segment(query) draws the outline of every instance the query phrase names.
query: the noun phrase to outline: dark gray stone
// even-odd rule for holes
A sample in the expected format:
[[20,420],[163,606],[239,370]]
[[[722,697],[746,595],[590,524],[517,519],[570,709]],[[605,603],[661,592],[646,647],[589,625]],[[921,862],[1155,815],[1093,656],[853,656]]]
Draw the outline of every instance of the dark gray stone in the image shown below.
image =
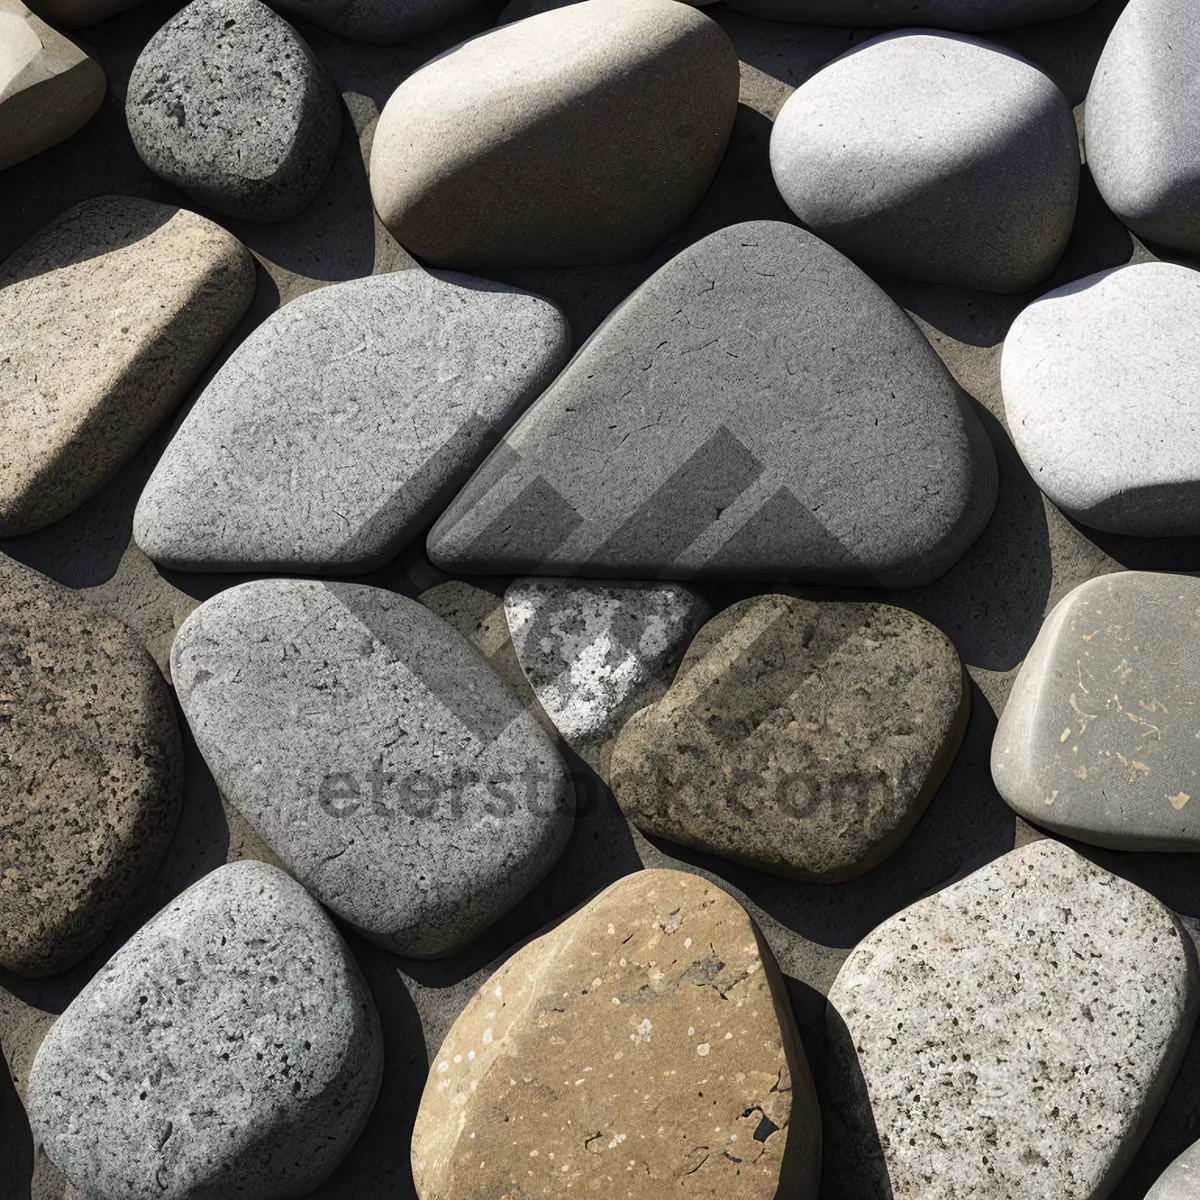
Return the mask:
[[391,43],[413,38],[457,17],[471,9],[479,0],[278,0],[277,7],[290,15],[318,26],[342,38],[367,43]]
[[773,20],[844,26],[918,27],[923,26],[973,32],[1005,29],[1043,22],[1079,13],[1092,6],[1096,0],[730,0],[731,7],[748,14]]

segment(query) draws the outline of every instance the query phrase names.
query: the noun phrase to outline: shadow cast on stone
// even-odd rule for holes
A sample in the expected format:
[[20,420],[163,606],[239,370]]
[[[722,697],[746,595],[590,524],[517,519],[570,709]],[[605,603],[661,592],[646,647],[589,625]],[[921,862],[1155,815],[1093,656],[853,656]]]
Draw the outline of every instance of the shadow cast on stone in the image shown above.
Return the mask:
[[1173,572],[1178,573],[1200,573],[1200,536],[1152,537],[1138,537],[1108,533],[1088,527],[1069,517],[1067,519],[1076,530],[1104,553],[1128,570]]
[[8,1071],[0,1065],[0,1179],[0,1200],[28,1200],[34,1164],[33,1142],[27,1118]]

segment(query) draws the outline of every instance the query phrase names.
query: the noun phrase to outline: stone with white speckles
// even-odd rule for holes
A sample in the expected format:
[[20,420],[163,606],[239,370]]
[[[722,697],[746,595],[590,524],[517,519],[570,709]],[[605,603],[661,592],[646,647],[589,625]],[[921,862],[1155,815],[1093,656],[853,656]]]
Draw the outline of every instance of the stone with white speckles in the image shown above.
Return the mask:
[[829,994],[829,1175],[839,1200],[1005,1198],[1028,1200],[1101,1200],[1112,1192],[1162,1104],[1192,1034],[1197,1004],[1195,954],[1190,937],[1157,899],[1051,839],[1022,847],[888,919],[861,942],[846,960]]
[[486,982],[454,1024],[433,1061],[412,1137],[413,1174],[421,1200],[494,1200],[499,1196],[592,1194],[617,1177],[628,1200],[656,1200],[669,1184],[672,1195],[730,1200],[815,1200],[820,1172],[820,1114],[783,980],[765,941],[748,915],[730,896],[701,876],[676,871],[646,870],[620,879],[554,929],[520,949]]
[[1200,851],[1200,604],[1200,581],[1186,576],[1145,572],[1120,572],[1089,580],[1064,597],[1049,615],[1022,666],[996,730],[991,757],[993,779],[1004,798],[1025,819],[1088,843],[1129,850]]
[[1194,1144],[1177,1157],[1155,1183],[1147,1194],[1144,1200],[1196,1200],[1200,1195],[1200,1142]]

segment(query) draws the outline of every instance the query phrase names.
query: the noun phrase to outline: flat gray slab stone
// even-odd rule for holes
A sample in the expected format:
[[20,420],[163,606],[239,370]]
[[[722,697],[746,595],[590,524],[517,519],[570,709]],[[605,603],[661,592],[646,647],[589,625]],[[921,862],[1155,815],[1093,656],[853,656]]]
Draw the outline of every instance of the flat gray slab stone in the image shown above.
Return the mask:
[[298,883],[273,866],[249,860],[219,867],[177,897],[117,952],[54,1023],[37,1053],[28,1081],[27,1108],[36,1137],[51,1160],[86,1197],[182,1200],[201,1195],[246,1196],[275,1200],[307,1194],[333,1171],[357,1138],[375,1102],[384,1065],[382,1039],[374,1002],[334,923]]
[[569,352],[570,332],[563,314],[550,302],[501,284],[450,274],[439,276],[415,269],[336,284],[305,294],[273,314],[243,342],[208,385],[160,460],[139,502],[133,526],[136,542],[153,560],[176,569],[216,571],[275,570],[309,573],[365,572],[386,562],[437,516],[515,419],[552,379]]
[[399,953],[432,958],[463,947],[527,893],[559,858],[573,824],[568,774],[545,731],[467,641],[422,605],[380,588],[271,579],[237,586],[206,601],[183,623],[172,651],[172,672],[182,709],[218,785],[292,874],[326,905],[370,939]]
[[808,232],[780,222],[752,222],[720,229],[678,254],[612,313],[543,396],[527,411],[440,518],[427,539],[431,560],[451,573],[569,575],[642,579],[737,578],[905,587],[925,584],[945,572],[986,526],[997,493],[994,452],[969,402],[910,318],[849,260]]
[[388,44],[413,38],[451,20],[472,8],[476,0],[282,0],[277,7],[291,16],[316,25],[340,37],[359,42]]
[[1016,318],[1004,344],[1001,366],[1003,402],[1012,439],[1034,481],[1057,506],[1084,524],[1113,533],[1143,536],[1178,536],[1200,534],[1200,395],[1195,384],[1200,367],[1200,272],[1173,263],[1138,263],[1080,279],[1035,301]]
[[1004,29],[1047,21],[1081,12],[1094,4],[1096,0],[732,0],[731,7],[751,15],[779,21],[790,21],[829,25],[924,26],[974,32]]
[[773,177],[784,199],[806,227],[860,263],[916,280],[1008,293],[1025,292],[1050,275],[1066,248],[1075,214],[1080,168],[1079,146],[1073,114],[1064,96],[1047,76],[1012,53],[971,38],[922,30],[885,35],[855,48],[810,78],[785,102],[772,128],[770,152]]
[[1020,670],[999,723],[992,748],[992,777],[1006,800],[1023,818],[1086,842],[1127,850],[1200,851],[1200,621],[1200,581],[1185,576],[1145,572],[1120,572],[1088,581],[1068,594],[1049,615]]
[[1156,898],[1049,839],[1020,848],[888,919],[864,939],[845,961],[829,994],[829,1072],[836,1085],[825,1108],[829,1175],[842,1200],[920,1196],[924,1200],[1019,1196],[1026,1200],[1101,1200],[1112,1192],[1161,1106],[1192,1034],[1197,1004],[1195,953],[1189,936]]
[[1145,1200],[1195,1200],[1200,1194],[1200,1143],[1195,1143],[1177,1157],[1155,1183],[1146,1195]]

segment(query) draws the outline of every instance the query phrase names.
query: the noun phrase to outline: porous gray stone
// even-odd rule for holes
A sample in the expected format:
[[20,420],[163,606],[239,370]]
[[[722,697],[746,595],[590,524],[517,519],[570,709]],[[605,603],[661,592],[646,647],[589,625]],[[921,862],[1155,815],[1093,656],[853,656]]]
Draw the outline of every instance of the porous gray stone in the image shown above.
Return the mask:
[[359,42],[385,44],[410,39],[429,31],[463,14],[473,7],[477,0],[280,0],[276,7],[292,16],[311,23],[340,37]]
[[744,13],[773,20],[844,26],[920,26],[975,32],[1005,29],[1043,22],[1079,13],[1092,6],[1097,0],[731,0],[730,6]]
[[992,775],[1002,796],[1022,817],[1082,841],[1127,850],[1200,851],[1200,769],[1195,712],[1200,702],[1200,581],[1185,576],[1146,572],[1120,572],[1093,579],[1072,590],[1050,613],[1020,670],[996,731],[992,752]]
[[1195,1143],[1177,1157],[1146,1194],[1145,1200],[1196,1200],[1200,1195],[1200,1143]]
[[275,867],[250,860],[222,866],[187,889],[137,933],[94,977],[51,1028],[36,1055],[27,1087],[27,1107],[35,1135],[51,1160],[86,1197],[183,1200],[199,1196],[246,1196],[274,1200],[305,1195],[329,1175],[354,1143],[374,1105],[382,1074],[382,1039],[374,1003],[359,970],[332,922],[300,885]]
[[126,94],[126,117],[136,150],[149,169],[199,202],[230,216],[263,221],[281,221],[302,211],[317,194],[332,164],[340,133],[340,102],[325,72],[297,31],[258,0],[193,0],[150,39],[135,64]]
[[574,819],[568,776],[547,734],[466,640],[419,603],[374,587],[273,579],[241,585],[207,600],[182,625],[172,652],[172,671],[181,706],[219,787],[295,877],[331,909],[370,939],[399,953],[428,958],[449,953],[466,944],[526,894],[556,862]]
[[829,994],[829,1076],[833,1084],[826,1109],[831,1193],[847,1200],[921,1196],[923,1200],[1019,1196],[1026,1200],[1104,1200],[1119,1180],[1167,1094],[1193,1029],[1197,1002],[1195,954],[1190,937],[1157,899],[1052,840],[1040,840],[1012,851],[977,872],[892,916],[863,940],[846,960]]
[[779,222],[752,222],[720,229],[677,255],[613,312],[543,396],[522,417],[433,527],[427,545],[434,564],[456,573],[578,575],[623,578],[739,578],[907,587],[924,584],[946,571],[985,527],[995,501],[996,469],[992,448],[968,400],[911,320],[850,261],[808,232]]
[[694,7],[671,0],[587,0],[502,27],[463,43],[408,77],[394,92],[378,121],[371,152],[370,177],[375,206],[384,224],[404,247],[435,265],[465,268],[567,265],[631,261],[648,255],[695,208],[715,174],[733,126],[739,88],[738,59],[726,33]]
[[303,295],[268,318],[232,355],[202,394],[158,464],[138,504],[133,533],[140,547],[157,562],[183,570],[279,570],[320,574],[369,571],[392,557],[437,516],[512,422],[547,385],[567,357],[571,337],[565,319],[552,303],[510,287],[456,274],[434,275],[414,269],[337,284]]
[[1200,272],[1176,265],[1156,262],[1136,264],[1090,276],[1047,294],[1026,308],[1013,323],[1003,347],[1001,378],[1004,406],[1012,439],[1034,481],[1055,504],[1082,523],[1109,532],[1142,536],[1174,536],[1200,533],[1200,398],[1194,381],[1200,368]]
[[842,56],[805,83],[787,100],[774,123],[770,145],[772,173],[783,198],[805,226],[860,263],[916,280],[1009,293],[1025,292],[1049,275],[1064,252],[1074,220],[1080,171],[1078,139],[1071,108],[1051,79],[1016,55],[972,38],[924,31],[906,31],[874,39]]

